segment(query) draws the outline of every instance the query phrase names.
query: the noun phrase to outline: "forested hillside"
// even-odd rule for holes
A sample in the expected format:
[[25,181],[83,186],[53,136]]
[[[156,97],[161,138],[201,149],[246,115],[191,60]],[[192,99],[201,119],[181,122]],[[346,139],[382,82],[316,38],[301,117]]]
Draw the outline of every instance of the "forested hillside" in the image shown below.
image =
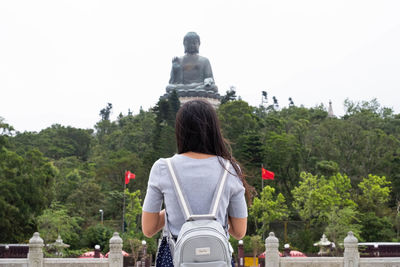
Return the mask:
[[[324,232],[331,241],[341,242],[348,230],[352,230],[362,241],[399,241],[400,221],[399,211],[400,195],[400,115],[382,106],[375,100],[364,102],[345,101],[345,115],[340,118],[330,118],[324,105],[308,108],[293,105],[280,109],[270,106],[254,107],[230,95],[219,108],[218,113],[225,137],[230,141],[234,156],[241,163],[250,184],[255,187],[257,194],[249,206],[249,221],[246,239],[253,245],[270,231],[275,231],[282,240],[303,251],[313,251],[312,243],[318,241]],[[180,105],[177,95],[171,95],[169,99],[159,101],[155,107],[148,111],[140,110],[139,114],[120,114],[115,121],[111,121],[112,104],[108,104],[100,113],[99,120],[93,129],[80,129],[55,124],[39,132],[15,132],[11,125],[5,124],[6,118],[0,120],[0,243],[27,242],[34,231],[39,231],[47,243],[54,242],[58,234],[76,250],[100,244],[105,251],[112,231],[122,231],[123,197],[125,193],[125,230],[123,234],[125,249],[135,250],[144,238],[140,230],[141,203],[145,195],[148,176],[153,162],[161,157],[169,157],[175,153],[174,126],[175,115]],[[275,180],[265,180],[262,191],[261,164],[267,169],[275,173]],[[124,193],[124,174],[127,169],[136,174],[136,179],[129,182]],[[155,250],[156,238],[148,240],[151,252]],[[100,222],[100,209],[104,210],[104,224]]]

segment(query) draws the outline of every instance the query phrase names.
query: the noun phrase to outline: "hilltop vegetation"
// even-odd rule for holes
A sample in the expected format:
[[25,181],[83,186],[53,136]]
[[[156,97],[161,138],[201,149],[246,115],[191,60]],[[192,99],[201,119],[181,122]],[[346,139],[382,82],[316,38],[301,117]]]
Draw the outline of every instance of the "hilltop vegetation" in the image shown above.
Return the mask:
[[[218,109],[224,135],[231,143],[234,156],[241,163],[250,184],[254,186],[258,194],[249,207],[249,219],[248,236],[265,236],[271,230],[275,231],[281,239],[304,251],[313,251],[312,244],[324,233],[335,242],[341,241],[347,231],[353,230],[361,241],[390,241],[399,240],[400,217],[398,213],[400,196],[400,115],[387,108],[381,107],[375,99],[369,102],[345,102],[346,114],[340,118],[329,118],[326,109],[323,105],[311,108],[293,105],[279,110],[272,105],[267,107],[253,107],[244,101],[229,95]],[[160,100],[154,108],[148,111],[140,110],[139,114],[120,114],[115,121],[110,121],[111,103],[100,111],[100,119],[93,129],[79,129],[56,124],[39,132],[15,132],[11,126],[0,120],[0,243],[27,242],[33,232],[39,230],[46,242],[54,242],[58,233],[74,250],[92,246],[99,243],[106,251],[108,239],[113,231],[122,231],[123,196],[126,196],[125,232],[123,236],[125,248],[135,251],[139,245],[138,240],[144,239],[140,229],[141,204],[144,197],[150,168],[156,159],[173,155],[175,151],[174,126],[175,116],[180,104],[176,95],[171,95],[168,100]],[[265,187],[261,188],[261,164],[275,173],[275,180],[264,181]],[[130,182],[124,192],[124,173],[128,169],[136,174],[136,179]],[[147,239],[153,252],[157,249],[155,239]],[[104,210],[104,225],[100,224],[100,209]]]

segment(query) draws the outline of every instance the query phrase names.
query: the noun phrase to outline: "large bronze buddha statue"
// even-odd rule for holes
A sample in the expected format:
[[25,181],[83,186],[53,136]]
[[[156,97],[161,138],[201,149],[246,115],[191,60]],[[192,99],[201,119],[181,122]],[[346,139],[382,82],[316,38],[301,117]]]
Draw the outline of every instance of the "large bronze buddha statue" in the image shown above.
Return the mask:
[[219,99],[218,89],[214,82],[210,61],[205,57],[199,56],[200,37],[194,32],[190,32],[185,35],[183,42],[185,50],[185,55],[181,57],[175,57],[172,61],[172,66],[169,84],[166,89],[167,93],[171,93],[175,89],[180,97],[206,97]]

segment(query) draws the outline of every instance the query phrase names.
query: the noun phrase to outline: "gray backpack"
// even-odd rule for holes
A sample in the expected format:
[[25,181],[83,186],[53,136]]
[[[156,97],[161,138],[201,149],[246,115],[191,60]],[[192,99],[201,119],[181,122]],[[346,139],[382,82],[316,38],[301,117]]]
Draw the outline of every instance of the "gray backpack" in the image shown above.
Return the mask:
[[179,181],[175,173],[171,160],[167,158],[167,162],[170,173],[170,177],[172,182],[186,221],[183,225],[175,242],[167,226],[165,230],[169,232],[169,243],[173,257],[174,267],[227,267],[231,266],[231,247],[225,230],[221,224],[216,219],[216,215],[219,202],[225,186],[230,162],[226,160],[225,165],[225,169],[219,181],[219,183],[215,192],[209,214],[199,215],[193,215],[187,201],[184,193],[181,188]]

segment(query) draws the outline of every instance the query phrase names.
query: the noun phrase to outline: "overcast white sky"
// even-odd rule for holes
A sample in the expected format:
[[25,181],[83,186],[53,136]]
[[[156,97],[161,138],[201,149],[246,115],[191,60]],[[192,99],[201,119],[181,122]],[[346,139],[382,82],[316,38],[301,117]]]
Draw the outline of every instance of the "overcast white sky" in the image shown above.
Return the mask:
[[156,104],[160,95],[164,94],[169,78],[172,57],[183,55],[182,38],[189,31],[196,31],[201,37],[200,54],[209,58],[212,65],[215,80],[221,95],[232,86],[237,87],[237,93],[246,101],[255,106],[260,104],[262,90],[267,90],[270,102],[275,95],[281,106],[288,106],[288,97],[292,97],[296,105],[312,106],[332,100],[335,114],[343,115],[343,101],[347,98],[357,101],[377,98],[381,105],[394,108],[396,113],[400,112],[399,96],[400,84],[400,1],[368,0],[353,1],[349,0],[315,1],[256,0],[246,1],[224,0],[180,1],[132,1],[68,0],[62,1],[0,0],[0,117],[19,131],[39,131],[56,123],[82,128],[92,128],[100,118],[99,112],[109,102],[113,104],[112,120],[121,112],[125,115],[130,108],[135,115],[141,106],[146,110]]

